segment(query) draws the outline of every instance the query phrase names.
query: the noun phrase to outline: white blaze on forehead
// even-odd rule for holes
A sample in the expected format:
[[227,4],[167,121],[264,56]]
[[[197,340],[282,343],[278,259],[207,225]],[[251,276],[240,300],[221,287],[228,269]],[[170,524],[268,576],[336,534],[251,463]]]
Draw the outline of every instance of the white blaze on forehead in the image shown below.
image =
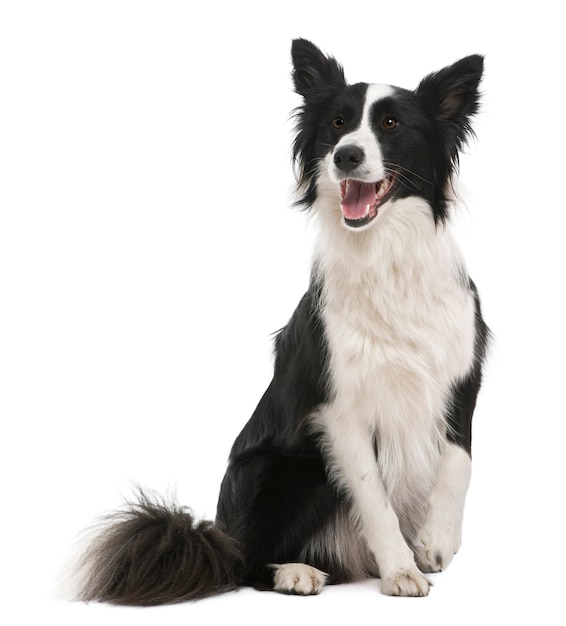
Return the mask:
[[366,96],[360,129],[365,128],[371,129],[370,118],[371,110],[374,104],[380,100],[393,95],[394,91],[392,87],[388,85],[376,84],[370,84],[367,89]]
[[[356,173],[356,177],[365,182],[376,182],[382,179],[385,175],[380,146],[371,126],[371,109],[376,102],[393,94],[394,90],[390,85],[369,84],[367,90],[360,124],[356,130],[343,136],[335,147],[334,152],[345,145],[356,145],[364,151],[365,159],[363,164]],[[330,175],[334,180],[339,181],[343,179],[343,175],[331,165],[330,170]]]

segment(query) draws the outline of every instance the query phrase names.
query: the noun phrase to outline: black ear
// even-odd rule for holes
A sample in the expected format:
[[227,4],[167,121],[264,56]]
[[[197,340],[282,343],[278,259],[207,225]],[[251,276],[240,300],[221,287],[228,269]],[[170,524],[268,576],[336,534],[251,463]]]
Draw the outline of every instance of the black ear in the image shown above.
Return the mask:
[[470,119],[477,111],[479,107],[479,84],[482,76],[484,59],[479,55],[471,55],[460,60],[450,66],[428,76],[422,80],[416,92],[431,115],[441,122],[452,125],[461,142],[470,131]]
[[306,98],[314,90],[330,86],[346,86],[343,69],[334,58],[325,56],[314,44],[305,39],[294,39],[292,45],[293,79],[296,92]]

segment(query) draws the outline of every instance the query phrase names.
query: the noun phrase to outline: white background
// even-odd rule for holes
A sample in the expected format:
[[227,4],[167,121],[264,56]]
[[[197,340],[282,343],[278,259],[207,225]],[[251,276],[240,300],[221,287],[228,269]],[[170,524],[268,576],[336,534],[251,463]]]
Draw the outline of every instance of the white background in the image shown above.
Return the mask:
[[[562,502],[564,495],[564,143],[564,44],[557,2],[500,3],[328,1],[240,2],[28,2],[22,0],[0,4],[0,378],[2,542],[0,568],[4,624],[193,624],[223,618],[235,623],[351,623],[442,624],[513,623],[521,617],[542,624],[563,624],[564,559]],[[197,515],[212,518],[229,448],[271,378],[271,333],[284,325],[306,287],[313,235],[305,216],[292,208],[291,123],[287,115],[299,102],[291,90],[289,50],[292,37],[307,37],[344,63],[348,80],[392,83],[412,88],[428,73],[475,51],[486,55],[484,107],[476,125],[478,137],[461,161],[466,204],[455,224],[473,276],[483,295],[485,315],[496,336],[474,426],[474,468],[461,551],[447,572],[433,576],[434,586],[428,599],[396,599],[380,595],[378,581],[326,589],[316,598],[286,597],[247,589],[198,603],[152,609],[127,609],[69,602],[55,595],[53,586],[79,532],[103,512],[118,506],[134,481],[162,492],[174,491]]]

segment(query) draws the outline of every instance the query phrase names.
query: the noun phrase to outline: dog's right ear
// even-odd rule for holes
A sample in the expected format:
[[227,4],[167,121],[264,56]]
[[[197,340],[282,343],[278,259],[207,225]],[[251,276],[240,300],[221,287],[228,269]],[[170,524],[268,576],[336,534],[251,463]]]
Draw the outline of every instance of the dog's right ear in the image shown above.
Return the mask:
[[293,80],[296,92],[305,98],[315,90],[325,89],[329,86],[342,87],[346,85],[343,68],[333,57],[327,57],[311,42],[305,39],[296,39],[292,42]]

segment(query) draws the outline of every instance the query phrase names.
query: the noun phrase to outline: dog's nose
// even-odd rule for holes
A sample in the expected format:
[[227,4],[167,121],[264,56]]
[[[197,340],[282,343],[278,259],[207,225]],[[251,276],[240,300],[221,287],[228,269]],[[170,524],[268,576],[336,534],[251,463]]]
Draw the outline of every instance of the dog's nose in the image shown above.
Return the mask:
[[363,149],[356,145],[351,144],[339,148],[334,154],[333,160],[336,167],[343,172],[348,173],[352,171],[363,162],[365,155]]

